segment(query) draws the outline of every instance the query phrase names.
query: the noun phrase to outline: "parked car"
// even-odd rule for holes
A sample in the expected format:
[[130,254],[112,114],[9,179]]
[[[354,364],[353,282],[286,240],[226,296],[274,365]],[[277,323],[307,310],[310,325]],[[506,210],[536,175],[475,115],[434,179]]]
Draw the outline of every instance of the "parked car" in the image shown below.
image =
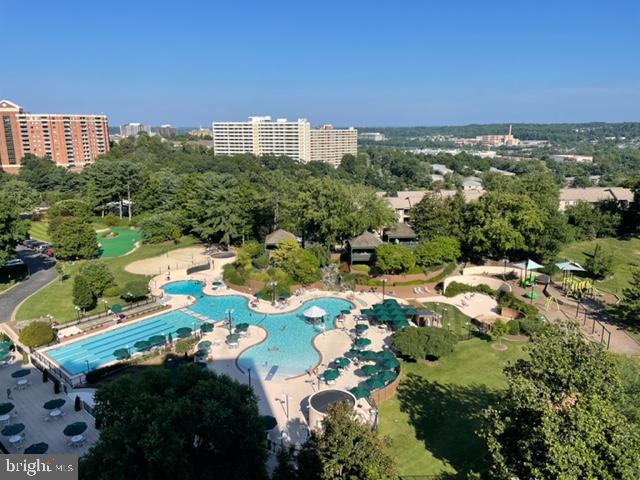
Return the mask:
[[50,244],[46,243],[41,243],[36,249],[38,252],[43,253],[52,248],[52,247]]
[[21,259],[15,258],[7,261],[4,265],[6,267],[18,266],[25,265],[25,262]]
[[28,239],[23,242],[23,244],[26,248],[33,249],[37,249],[38,246],[44,242],[32,239]]

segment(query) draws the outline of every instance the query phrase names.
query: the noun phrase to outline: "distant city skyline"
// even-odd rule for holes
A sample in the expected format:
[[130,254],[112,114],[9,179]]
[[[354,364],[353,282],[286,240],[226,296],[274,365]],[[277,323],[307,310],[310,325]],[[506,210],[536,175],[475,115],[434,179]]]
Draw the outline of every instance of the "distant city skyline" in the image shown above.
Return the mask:
[[41,0],[25,3],[19,0],[4,0],[2,10],[4,38],[21,39],[3,53],[3,71],[11,73],[0,76],[0,98],[11,99],[29,112],[91,112],[108,114],[110,126],[136,122],[152,125],[171,124],[178,127],[207,127],[214,121],[244,121],[248,116],[267,115],[292,119],[306,118],[314,125],[329,123],[342,127],[421,126],[535,122],[640,121],[640,65],[634,61],[640,34],[637,28],[640,12],[638,2],[624,0],[610,4],[593,1],[538,2],[523,4],[505,1],[436,3],[409,1],[378,5],[363,1],[341,2],[330,0],[320,5],[288,2],[251,2],[240,5],[190,1],[189,8],[176,8],[172,2],[154,2],[153,9],[143,3],[112,1],[98,13],[77,0],[56,4]]

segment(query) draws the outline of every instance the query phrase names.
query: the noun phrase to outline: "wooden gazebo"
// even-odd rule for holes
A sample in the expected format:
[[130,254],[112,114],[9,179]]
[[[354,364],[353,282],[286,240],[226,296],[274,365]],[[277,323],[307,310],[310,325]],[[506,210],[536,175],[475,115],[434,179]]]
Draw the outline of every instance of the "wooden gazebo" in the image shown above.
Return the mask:
[[278,229],[266,236],[265,241],[265,248],[268,250],[272,250],[276,248],[282,241],[289,240],[298,241],[295,235],[287,231],[282,229]]
[[369,232],[364,232],[364,233],[348,241],[349,261],[351,266],[355,263],[364,263],[372,265],[375,261],[375,256],[376,248],[383,243],[379,237]]

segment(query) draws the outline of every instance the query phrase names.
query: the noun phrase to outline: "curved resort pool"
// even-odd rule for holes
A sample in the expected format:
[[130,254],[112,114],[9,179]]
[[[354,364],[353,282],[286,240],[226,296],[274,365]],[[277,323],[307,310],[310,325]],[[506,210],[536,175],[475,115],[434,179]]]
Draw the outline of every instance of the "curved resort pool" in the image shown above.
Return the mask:
[[[334,298],[320,298],[308,301],[292,312],[277,314],[259,314],[249,309],[247,298],[238,295],[220,296],[202,295],[202,284],[194,281],[181,281],[164,285],[163,290],[168,294],[193,295],[197,302],[187,308],[216,322],[228,317],[225,312],[229,309],[233,310],[233,324],[244,322],[264,328],[269,333],[265,341],[244,351],[238,360],[239,366],[245,371],[249,368],[263,379],[281,379],[302,374],[310,367],[316,365],[321,358],[312,345],[313,338],[321,332],[303,320],[302,312],[312,306],[318,306],[327,311],[326,330],[335,328],[334,320],[341,310],[354,308],[353,304],[345,300]],[[151,335],[172,333],[176,339],[175,331],[182,327],[194,327],[202,322],[182,311],[173,311],[82,340],[48,350],[47,354],[72,374],[84,373],[114,360],[113,352],[120,348],[132,347],[135,342],[148,339]]]

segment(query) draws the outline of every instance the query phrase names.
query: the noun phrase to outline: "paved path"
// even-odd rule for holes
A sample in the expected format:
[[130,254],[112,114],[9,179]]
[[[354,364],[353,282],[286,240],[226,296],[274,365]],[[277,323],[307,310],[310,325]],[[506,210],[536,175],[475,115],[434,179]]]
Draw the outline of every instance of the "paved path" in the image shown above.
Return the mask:
[[23,247],[18,247],[16,253],[16,257],[23,259],[29,268],[30,276],[19,284],[0,295],[0,323],[9,321],[14,310],[23,300],[56,278],[57,274],[55,267],[55,260]]

